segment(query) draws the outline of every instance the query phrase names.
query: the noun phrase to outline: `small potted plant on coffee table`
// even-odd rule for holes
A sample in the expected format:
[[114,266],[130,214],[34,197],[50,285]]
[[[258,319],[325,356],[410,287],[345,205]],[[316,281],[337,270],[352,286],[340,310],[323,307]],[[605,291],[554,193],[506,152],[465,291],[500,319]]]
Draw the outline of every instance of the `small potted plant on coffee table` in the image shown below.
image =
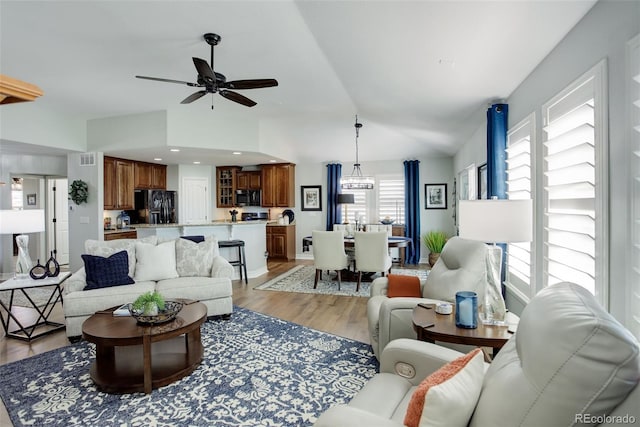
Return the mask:
[[136,299],[132,305],[133,309],[141,313],[146,316],[156,316],[160,310],[164,310],[165,306],[165,302],[161,294],[156,291],[152,292],[147,292],[141,295]]

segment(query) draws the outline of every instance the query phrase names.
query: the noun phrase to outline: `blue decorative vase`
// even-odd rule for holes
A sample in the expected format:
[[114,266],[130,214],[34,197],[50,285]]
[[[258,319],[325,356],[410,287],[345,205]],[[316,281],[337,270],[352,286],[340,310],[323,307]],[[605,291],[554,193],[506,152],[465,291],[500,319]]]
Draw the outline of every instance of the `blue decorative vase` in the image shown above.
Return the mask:
[[465,291],[456,292],[456,305],[455,322],[457,327],[461,328],[472,329],[477,328],[477,319],[478,315],[477,300],[477,295],[475,292]]

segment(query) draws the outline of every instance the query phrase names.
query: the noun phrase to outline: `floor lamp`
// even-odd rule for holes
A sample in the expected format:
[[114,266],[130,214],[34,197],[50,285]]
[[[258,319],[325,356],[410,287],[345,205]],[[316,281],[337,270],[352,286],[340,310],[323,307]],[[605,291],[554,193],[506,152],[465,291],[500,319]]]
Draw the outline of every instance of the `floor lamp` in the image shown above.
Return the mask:
[[502,292],[501,278],[502,268],[502,248],[495,243],[506,243],[527,242],[532,240],[532,200],[503,200],[494,199],[492,200],[461,200],[459,206],[459,235],[463,238],[480,241],[493,244],[487,252],[486,264],[487,268],[487,285],[483,296],[478,301],[480,317],[483,324],[505,325],[506,307]]
[[348,216],[347,205],[350,204],[354,204],[355,202],[354,195],[352,194],[338,194],[337,197],[337,203],[339,204],[343,204],[345,209],[343,217],[343,224],[348,224]]
[[45,231],[44,209],[29,209],[27,210],[0,210],[0,234],[18,234],[16,237],[16,242],[18,249],[18,256],[16,264],[15,275],[16,279],[21,279],[29,277],[29,273],[33,265],[28,249],[29,236],[25,233],[35,233]]

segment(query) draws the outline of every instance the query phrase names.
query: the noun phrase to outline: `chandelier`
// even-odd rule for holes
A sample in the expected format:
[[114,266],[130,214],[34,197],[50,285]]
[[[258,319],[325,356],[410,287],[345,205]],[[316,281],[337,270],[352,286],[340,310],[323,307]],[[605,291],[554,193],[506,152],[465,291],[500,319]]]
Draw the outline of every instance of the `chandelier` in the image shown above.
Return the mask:
[[370,176],[363,176],[360,167],[358,155],[358,144],[359,130],[363,125],[359,123],[356,115],[355,125],[356,133],[356,137],[355,141],[356,145],[356,160],[351,175],[347,177],[341,177],[340,184],[342,189],[364,189],[369,190],[374,188],[374,178]]

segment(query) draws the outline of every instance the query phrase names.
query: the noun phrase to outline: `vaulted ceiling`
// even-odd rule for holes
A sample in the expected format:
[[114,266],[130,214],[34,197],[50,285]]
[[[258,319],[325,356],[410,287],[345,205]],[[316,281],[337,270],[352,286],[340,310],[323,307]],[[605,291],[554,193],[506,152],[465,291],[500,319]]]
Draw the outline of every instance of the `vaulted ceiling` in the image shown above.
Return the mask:
[[[0,1],[0,72],[38,85],[45,93],[37,105],[71,116],[92,119],[154,111],[182,109],[199,117],[218,114],[258,123],[266,141],[261,150],[268,154],[270,141],[276,138],[294,149],[298,161],[354,161],[354,115],[364,123],[360,136],[360,160],[367,161],[454,154],[484,119],[485,106],[493,100],[507,98],[518,85],[588,11],[596,1],[290,1]],[[197,79],[192,56],[209,60],[209,48],[201,36],[209,31],[221,35],[223,41],[216,47],[214,68],[229,79],[276,78],[279,87],[240,91],[258,103],[252,109],[211,94],[187,106],[179,102],[197,89],[181,85],[135,79],[135,74],[189,81]],[[129,158],[147,159],[149,152],[131,149]],[[211,164],[223,161],[208,158],[205,150],[193,153]]]

